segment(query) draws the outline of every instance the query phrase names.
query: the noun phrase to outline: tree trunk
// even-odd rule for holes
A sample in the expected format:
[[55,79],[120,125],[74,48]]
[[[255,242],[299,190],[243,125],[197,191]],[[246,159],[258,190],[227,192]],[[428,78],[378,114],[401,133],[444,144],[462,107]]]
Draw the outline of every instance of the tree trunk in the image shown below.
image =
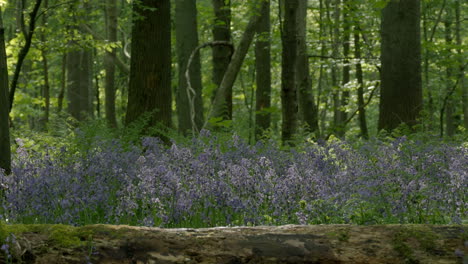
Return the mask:
[[10,174],[11,170],[11,150],[10,145],[9,122],[9,98],[8,96],[9,90],[7,60],[5,45],[5,30],[3,25],[2,12],[0,7],[0,169],[4,170],[6,174]]
[[381,63],[382,65],[381,84],[380,108],[378,129],[390,131],[396,128],[401,124],[405,124],[411,127],[418,124],[418,120],[422,106],[421,65],[420,20],[420,0],[407,0],[403,1],[395,0],[391,0],[382,11],[381,32],[382,43],[381,44]]
[[260,20],[257,31],[257,37],[255,47],[255,54],[256,88],[255,131],[255,139],[258,140],[262,137],[263,133],[270,127],[271,119],[271,113],[269,109],[271,105],[271,57],[270,53],[271,49],[271,36],[270,29],[271,31],[270,14],[270,0],[266,0],[268,3],[267,7],[262,11]]
[[91,52],[87,50],[73,50],[67,54],[67,87],[68,107],[68,111],[72,117],[73,117],[78,121],[82,121],[91,116],[92,111],[90,90],[92,89],[92,83],[91,61]]
[[296,69],[298,45],[298,27],[297,18],[299,6],[299,0],[289,0],[284,2],[284,19],[282,31],[282,58],[281,91],[282,113],[282,141],[284,145],[291,145],[294,136],[297,131],[298,113],[298,109],[296,89],[296,78],[297,74]]
[[[115,81],[115,65],[116,49],[111,47],[111,51],[107,51],[105,55],[105,73],[106,71],[105,80],[105,108],[106,120],[110,127],[117,128],[115,101],[116,92]],[[106,3],[107,25],[107,39],[109,43],[117,43],[117,27],[118,23],[117,14],[117,0],[107,0]]]
[[135,121],[145,113],[150,114],[150,118],[147,128],[159,124],[165,127],[172,127],[171,114],[172,95],[171,90],[171,29],[170,0],[143,0],[138,2],[133,2],[133,11],[136,17],[132,30],[131,59],[131,63],[126,122],[127,125]]
[[330,35],[332,43],[332,49],[331,72],[332,98],[333,98],[333,131],[334,133],[338,127],[339,129],[341,120],[340,115],[340,108],[341,104],[340,97],[339,81],[338,74],[338,67],[336,61],[339,57],[340,35],[339,24],[340,26],[340,6],[341,0],[334,0],[333,22],[330,17],[330,3],[333,0],[326,0],[328,4],[327,10],[329,18]]
[[31,46],[33,34],[34,34],[36,19],[42,0],[36,0],[35,4],[31,13],[30,14],[30,20],[28,29],[27,33],[24,28],[25,45],[21,49],[18,55],[18,58],[13,76],[9,94],[9,112],[12,109],[16,90],[22,65],[28,53]]
[[[256,32],[257,26],[260,20],[260,14],[262,14],[269,4],[267,1],[261,1],[261,5],[255,4],[254,10],[251,11],[252,15],[237,48],[234,53],[230,63],[220,86],[217,90],[216,95],[214,99],[212,109],[208,121],[211,121],[217,118],[228,119],[229,114],[226,105],[226,100],[227,96],[232,90],[233,85],[245,57]],[[209,127],[216,127],[216,124],[211,123]]]
[[297,73],[296,79],[298,102],[299,116],[301,121],[303,121],[306,125],[306,131],[311,132],[318,132],[318,114],[317,107],[315,104],[312,88],[312,83],[309,71],[309,63],[306,34],[307,30],[307,0],[299,0],[299,4],[297,21],[298,33],[297,57],[296,68]]
[[[454,110],[454,102],[452,96],[450,95],[453,85],[454,85],[452,80],[453,76],[453,65],[446,65],[446,92],[449,97],[445,106],[445,114],[446,112],[445,119],[445,123],[446,135],[451,138],[455,133]],[[445,31],[445,40],[447,47],[447,56],[450,56],[451,52],[452,39],[452,29],[451,31],[452,23],[451,18],[450,9],[448,9],[446,20],[444,21]]]
[[63,100],[65,96],[65,90],[67,86],[66,70],[67,68],[67,53],[63,53],[62,57],[61,70],[61,84],[60,91],[58,97],[58,105],[57,112],[60,113],[62,112],[63,106]]
[[[189,76],[191,86],[195,92],[193,104],[193,112],[192,114],[188,95],[188,86],[185,74],[189,58],[193,50],[197,49],[198,43],[197,10],[196,1],[188,0],[176,0],[175,16],[176,38],[178,66],[178,84],[176,102],[177,107],[178,125],[179,131],[185,135],[190,131],[198,131],[203,125],[203,112],[202,89],[200,54],[198,51],[191,62]],[[191,116],[194,114],[194,121]]]
[[465,57],[463,52],[461,33],[462,35],[461,20],[460,12],[461,6],[461,1],[457,0],[455,4],[455,9],[456,23],[455,27],[456,41],[458,47],[459,65],[459,84],[461,88],[463,113],[464,126],[468,131],[468,86],[465,80],[465,69],[463,64]]
[[[46,47],[42,47],[41,52],[43,71],[44,79],[44,83],[42,91],[42,96],[44,100],[44,116],[42,120],[41,125],[43,129],[47,129],[47,125],[49,121],[50,109],[50,93],[49,72],[49,68],[47,56],[47,51]],[[43,14],[42,23],[43,27],[47,27],[47,14]],[[43,32],[41,35],[41,41],[42,43],[46,43],[46,36]],[[48,0],[44,0],[44,9],[48,9]]]
[[7,260],[1,254],[0,262],[5,263],[55,264],[68,263],[163,263],[167,264],[186,263],[235,263],[242,264],[267,263],[271,264],[290,263],[302,264],[311,263],[340,263],[344,264],[361,263],[466,263],[467,257],[463,255],[467,225],[375,225],[367,226],[345,225],[302,225],[243,227],[224,227],[195,229],[187,228],[166,229],[149,227],[98,225],[90,225],[79,227],[52,225],[23,225],[19,227],[10,225],[20,231],[15,234],[15,239],[10,248],[11,258]]
[[[213,41],[224,41],[231,42],[231,30],[230,32],[231,17],[230,0],[212,0],[215,18],[213,30]],[[213,53],[213,81],[217,88],[219,89],[231,59],[232,54],[229,48],[230,47],[217,45],[213,47],[212,51]],[[228,87],[225,96],[225,100],[227,107],[227,119],[232,120],[232,87]]]
[[344,65],[342,71],[342,89],[340,101],[339,112],[339,120],[337,129],[337,136],[344,137],[346,130],[346,126],[345,122],[348,118],[348,114],[345,108],[347,107],[349,99],[350,94],[349,90],[346,86],[350,81],[350,63],[348,58],[350,51],[350,37],[351,31],[349,18],[350,6],[349,0],[342,0],[343,2],[343,44],[342,42],[343,50],[343,61]]
[[356,66],[356,77],[358,84],[358,88],[357,92],[358,98],[358,114],[359,124],[361,135],[365,140],[369,138],[367,125],[365,108],[364,103],[364,93],[363,88],[364,84],[363,79],[363,74],[361,62],[361,54],[360,33],[358,27],[355,27],[354,38],[354,55],[357,61]]

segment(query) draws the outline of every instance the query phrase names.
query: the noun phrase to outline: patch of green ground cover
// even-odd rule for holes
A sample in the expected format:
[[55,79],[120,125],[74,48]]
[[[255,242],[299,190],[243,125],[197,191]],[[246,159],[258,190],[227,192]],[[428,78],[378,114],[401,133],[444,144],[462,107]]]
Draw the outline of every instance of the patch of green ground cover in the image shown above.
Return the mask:
[[422,226],[406,225],[401,227],[401,229],[392,236],[393,248],[405,259],[405,263],[411,264],[412,263],[419,263],[419,262],[414,254],[413,245],[410,244],[415,242],[424,250],[429,253],[436,251],[436,241],[439,237],[432,229],[427,226]]

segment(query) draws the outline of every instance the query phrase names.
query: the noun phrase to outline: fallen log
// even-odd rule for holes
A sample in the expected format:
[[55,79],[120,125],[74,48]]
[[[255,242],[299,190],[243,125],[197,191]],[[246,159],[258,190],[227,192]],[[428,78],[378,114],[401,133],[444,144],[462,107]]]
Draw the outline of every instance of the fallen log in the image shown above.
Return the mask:
[[49,264],[68,263],[102,263],[107,264],[142,263],[162,263],[166,264],[185,263],[211,263],[215,264],[260,263],[435,263],[468,263],[468,236],[465,225],[385,225],[365,226],[343,225],[321,225],[301,226],[297,225],[246,227],[226,227],[191,229],[170,229],[128,226],[94,225],[75,227],[60,225],[2,225],[2,235],[9,234],[2,247],[3,252],[7,244],[7,254],[2,255],[1,263],[45,263]]

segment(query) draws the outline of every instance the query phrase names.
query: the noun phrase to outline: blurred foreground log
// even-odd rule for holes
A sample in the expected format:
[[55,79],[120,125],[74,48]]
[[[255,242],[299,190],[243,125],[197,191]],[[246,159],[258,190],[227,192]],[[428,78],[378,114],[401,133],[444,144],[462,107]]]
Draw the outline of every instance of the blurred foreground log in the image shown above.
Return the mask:
[[[252,227],[228,227],[197,229],[166,229],[142,227],[95,225],[80,227],[73,227],[61,225],[2,225],[3,234],[13,232],[16,238],[12,240],[10,235],[9,251],[11,256],[8,263],[45,263],[49,264],[62,263],[123,263],[162,263],[166,264],[179,263],[211,263],[215,264],[260,263],[433,263],[467,263],[468,243],[467,225],[442,226],[436,225],[391,225],[369,226],[334,225],[302,226],[291,225],[275,227],[270,226]],[[8,262],[3,255],[0,262]]]

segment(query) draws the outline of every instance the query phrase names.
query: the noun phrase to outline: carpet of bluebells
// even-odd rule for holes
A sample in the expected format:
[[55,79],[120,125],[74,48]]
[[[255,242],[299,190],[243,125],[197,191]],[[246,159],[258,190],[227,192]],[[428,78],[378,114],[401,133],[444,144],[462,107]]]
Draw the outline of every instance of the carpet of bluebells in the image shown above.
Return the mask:
[[144,138],[140,146],[128,146],[117,140],[97,140],[92,147],[82,151],[50,148],[41,153],[30,151],[17,139],[19,146],[14,160],[12,176],[5,176],[0,171],[1,197],[0,218],[10,223],[61,223],[75,225],[99,223],[173,227],[208,227],[212,226],[351,223],[356,224],[414,223],[446,224],[467,222],[468,147],[458,144],[441,144],[419,142],[404,137],[385,141],[373,140],[354,145],[337,140],[326,143],[308,143],[292,150],[282,150],[273,142],[260,142],[252,146],[235,136],[221,146],[213,135],[204,131],[189,144],[173,144],[169,146],[156,138]]

